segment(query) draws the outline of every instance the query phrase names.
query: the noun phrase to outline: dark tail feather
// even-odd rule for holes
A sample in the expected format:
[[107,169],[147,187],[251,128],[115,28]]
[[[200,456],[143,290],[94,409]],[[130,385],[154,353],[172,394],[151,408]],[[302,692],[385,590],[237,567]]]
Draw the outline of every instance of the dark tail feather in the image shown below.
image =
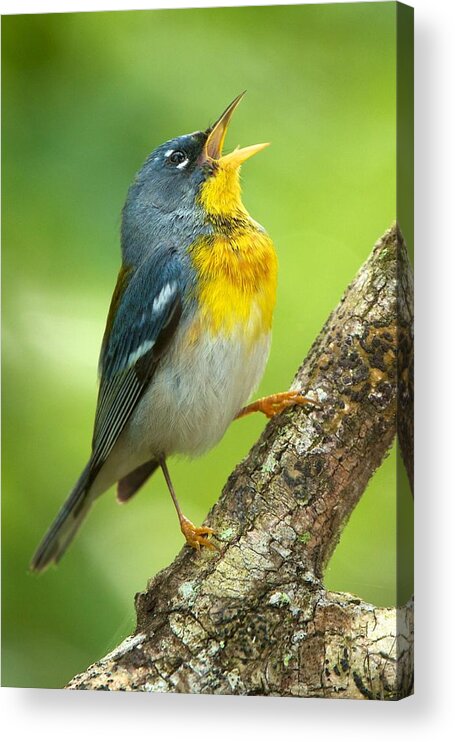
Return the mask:
[[90,487],[92,480],[89,462],[78,481],[41,542],[30,564],[30,570],[40,572],[47,568],[53,562],[57,563],[73,539],[84,518],[91,506],[92,500],[89,495]]
[[117,489],[117,498],[120,503],[123,503],[129,500],[147,480],[159,466],[159,462],[153,460],[146,463],[134,470],[124,478],[118,482]]

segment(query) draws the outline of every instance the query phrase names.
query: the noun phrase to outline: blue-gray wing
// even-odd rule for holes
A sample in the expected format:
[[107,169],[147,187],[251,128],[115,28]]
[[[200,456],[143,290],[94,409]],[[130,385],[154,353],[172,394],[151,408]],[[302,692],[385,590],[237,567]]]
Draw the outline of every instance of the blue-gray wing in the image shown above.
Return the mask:
[[180,320],[182,309],[182,272],[180,262],[175,252],[167,250],[152,254],[137,270],[121,272],[111,308],[100,357],[100,385],[92,445],[91,471],[95,474],[107,458],[140,398],[151,381],[157,365],[171,342]]

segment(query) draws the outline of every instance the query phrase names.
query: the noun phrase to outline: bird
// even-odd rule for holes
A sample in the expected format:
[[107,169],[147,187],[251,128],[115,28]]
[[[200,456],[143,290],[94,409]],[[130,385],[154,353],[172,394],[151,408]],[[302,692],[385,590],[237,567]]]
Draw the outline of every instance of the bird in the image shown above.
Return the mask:
[[189,547],[217,550],[215,531],[207,526],[197,527],[183,514],[172,483],[167,461],[174,454],[197,457],[217,444],[233,420],[259,410],[270,418],[292,405],[303,405],[315,402],[298,391],[283,392],[246,404],[262,377],[270,349],[272,321],[276,298],[277,260],[274,244],[264,228],[248,214],[241,197],[240,169],[244,162],[264,149],[268,142],[235,149],[223,155],[224,143],[231,117],[245,93],[239,94],[210,128],[173,138],[158,146],[147,158],[129,188],[121,216],[121,267],[110,305],[99,358],[99,385],[90,459],[32,558],[30,570],[38,573],[60,560],[97,497],[116,484],[118,501],[127,502],[157,469],[161,469],[177,512],[180,527]]

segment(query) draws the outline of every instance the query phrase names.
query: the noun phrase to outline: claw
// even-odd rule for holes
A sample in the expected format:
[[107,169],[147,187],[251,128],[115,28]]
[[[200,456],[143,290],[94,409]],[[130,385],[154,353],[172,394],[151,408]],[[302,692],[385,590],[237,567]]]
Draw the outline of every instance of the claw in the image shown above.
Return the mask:
[[318,400],[303,396],[300,391],[287,391],[262,398],[248,405],[240,410],[235,419],[243,417],[253,412],[261,412],[269,418],[273,417],[289,407],[294,405],[305,406],[309,404],[320,409],[321,405]]
[[191,521],[184,517],[180,519],[181,530],[185,538],[188,545],[198,550],[203,547],[219,551],[220,548],[206,538],[216,533],[212,528],[204,526],[200,527],[196,527]]
[[299,391],[290,391],[288,392],[280,393],[261,400],[260,410],[269,418],[273,417],[289,407],[296,405],[304,407],[309,404],[319,406],[319,401],[303,396]]

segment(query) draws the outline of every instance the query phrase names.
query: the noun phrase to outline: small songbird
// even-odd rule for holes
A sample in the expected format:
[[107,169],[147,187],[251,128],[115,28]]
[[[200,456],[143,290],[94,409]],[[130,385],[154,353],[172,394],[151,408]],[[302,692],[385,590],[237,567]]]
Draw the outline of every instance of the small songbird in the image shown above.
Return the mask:
[[277,260],[273,244],[263,227],[250,217],[241,200],[239,173],[241,164],[268,145],[259,143],[222,155],[228,123],[243,94],[236,98],[211,128],[172,139],[152,151],[130,187],[123,210],[121,231],[122,265],[111,302],[99,360],[99,389],[90,460],[33,557],[30,569],[40,571],[61,558],[95,499],[117,482],[117,497],[122,503],[130,499],[159,466],[162,470],[188,544],[198,549],[202,546],[214,548],[211,528],[194,526],[181,512],[170,478],[166,460],[171,454],[199,455],[216,445],[234,419],[258,410],[270,417],[290,405],[311,402],[296,391],[273,395],[243,407],[261,379],[269,352],[277,276]]

